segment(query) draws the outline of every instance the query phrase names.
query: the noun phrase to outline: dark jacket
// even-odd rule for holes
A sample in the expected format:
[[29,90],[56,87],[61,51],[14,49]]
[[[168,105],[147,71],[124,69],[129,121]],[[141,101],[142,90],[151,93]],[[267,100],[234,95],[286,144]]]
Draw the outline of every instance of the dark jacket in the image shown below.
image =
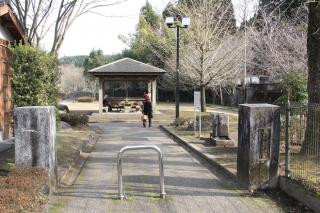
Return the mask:
[[144,101],[143,104],[143,113],[144,115],[148,115],[149,119],[150,118],[154,117],[152,115],[152,106],[151,102],[147,101]]

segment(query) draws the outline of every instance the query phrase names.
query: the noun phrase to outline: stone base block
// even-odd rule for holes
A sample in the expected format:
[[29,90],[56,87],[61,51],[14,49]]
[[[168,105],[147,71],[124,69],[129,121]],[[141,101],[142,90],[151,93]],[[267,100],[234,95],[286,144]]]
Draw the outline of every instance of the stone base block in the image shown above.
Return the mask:
[[234,144],[234,140],[228,138],[216,137],[211,139],[215,146],[224,147],[233,147],[235,143]]

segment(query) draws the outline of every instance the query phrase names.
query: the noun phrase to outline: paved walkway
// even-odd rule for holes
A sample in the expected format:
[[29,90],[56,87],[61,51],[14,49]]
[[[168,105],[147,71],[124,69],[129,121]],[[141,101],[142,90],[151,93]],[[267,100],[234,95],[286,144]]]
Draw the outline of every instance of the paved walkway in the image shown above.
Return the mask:
[[[59,194],[51,197],[49,205],[49,212],[66,212],[70,213],[87,212],[176,212],[190,213],[213,212],[223,213],[228,212],[255,212],[279,212],[283,211],[272,201],[264,198],[255,198],[236,188],[226,179],[220,179],[204,167],[186,151],[169,138],[156,127],[148,128],[143,128],[136,123],[118,123],[97,124],[104,130],[102,136],[81,173],[76,183],[73,187],[63,189]],[[139,144],[150,144],[159,146],[164,154],[166,192],[167,196],[165,200],[159,198],[159,185],[157,156],[151,150],[126,153],[123,163],[123,169],[125,188],[128,199],[124,201],[117,200],[117,174],[116,159],[117,153],[124,145],[136,145]]]

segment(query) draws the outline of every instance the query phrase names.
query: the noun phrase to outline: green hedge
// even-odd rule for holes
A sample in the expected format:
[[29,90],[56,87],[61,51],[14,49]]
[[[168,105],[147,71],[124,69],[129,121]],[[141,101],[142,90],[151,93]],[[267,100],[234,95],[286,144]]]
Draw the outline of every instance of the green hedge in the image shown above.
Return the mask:
[[72,126],[79,126],[86,125],[88,123],[89,119],[90,118],[86,115],[78,113],[64,113],[60,114],[60,120],[69,124]]
[[95,98],[87,96],[83,96],[85,97],[80,97],[78,98],[78,102],[92,102],[96,99]]
[[37,106],[56,105],[59,90],[58,85],[60,74],[57,64],[57,57],[49,54],[28,44],[24,45],[20,44],[10,48],[12,53],[12,58],[11,62],[12,70],[13,103],[15,107],[23,106]]

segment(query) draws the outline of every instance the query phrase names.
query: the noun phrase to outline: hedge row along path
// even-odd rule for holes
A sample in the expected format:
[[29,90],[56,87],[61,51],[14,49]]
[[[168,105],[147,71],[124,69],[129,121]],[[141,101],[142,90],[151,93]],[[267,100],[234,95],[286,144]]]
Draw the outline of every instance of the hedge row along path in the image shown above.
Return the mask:
[[[59,193],[50,197],[49,212],[66,212],[70,213],[87,212],[179,212],[242,212],[246,213],[251,212],[284,212],[274,201],[263,197],[253,197],[233,185],[231,181],[219,174],[214,174],[200,164],[195,158],[160,131],[158,127],[142,128],[139,123],[110,122],[102,124],[93,124],[103,129],[102,136],[97,144],[96,149],[89,158],[74,186],[62,189]],[[116,159],[117,153],[124,145],[136,145],[139,144],[150,144],[159,146],[164,154],[165,181],[167,196],[164,200],[159,198],[159,180],[157,155],[149,150],[129,152],[124,155],[123,167],[124,183],[128,199],[123,201],[117,200],[117,170]]]

